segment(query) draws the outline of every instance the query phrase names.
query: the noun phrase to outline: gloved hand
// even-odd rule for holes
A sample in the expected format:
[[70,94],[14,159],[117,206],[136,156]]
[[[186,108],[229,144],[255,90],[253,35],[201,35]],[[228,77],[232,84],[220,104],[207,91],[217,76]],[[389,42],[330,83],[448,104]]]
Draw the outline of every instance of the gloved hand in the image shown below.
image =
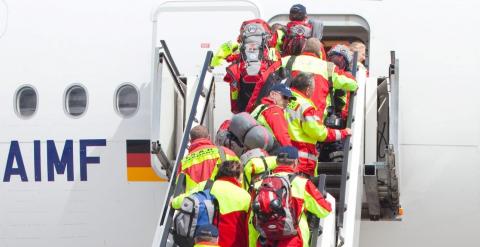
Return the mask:
[[226,58],[233,53],[238,50],[239,45],[237,42],[233,41],[230,41],[223,43],[217,50],[212,60],[210,66],[212,67],[220,66],[225,59]]

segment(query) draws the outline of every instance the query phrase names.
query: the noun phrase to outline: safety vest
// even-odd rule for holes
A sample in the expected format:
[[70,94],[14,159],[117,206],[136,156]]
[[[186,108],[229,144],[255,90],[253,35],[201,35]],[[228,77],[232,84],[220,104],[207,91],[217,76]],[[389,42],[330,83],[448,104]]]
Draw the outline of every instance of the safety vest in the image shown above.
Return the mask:
[[[273,131],[265,118],[262,113],[264,111],[268,109],[269,107],[270,106],[266,104],[262,104],[258,106],[257,106],[253,112],[251,114],[252,117],[257,120],[258,123],[266,128],[267,128],[272,135],[274,135]],[[274,105],[273,107],[275,107]]]
[[[292,88],[292,94],[298,99],[290,102],[287,107],[289,133],[291,137],[292,141],[301,142],[310,144],[314,145],[318,142],[324,141],[328,134],[327,128],[320,122],[320,119],[316,113],[316,108],[312,101],[304,95]],[[305,113],[312,108],[314,109],[311,114]]]
[[[186,188],[187,193],[201,182],[214,178],[218,172],[218,165],[222,162],[221,158],[221,154],[217,146],[207,144],[200,147],[190,153],[182,160],[181,165],[181,172],[185,174]],[[239,161],[238,157],[236,156],[234,152],[225,147],[221,147],[225,154],[225,160],[234,161]]]
[[297,99],[296,101],[292,101],[287,105],[288,121],[288,131],[293,144],[298,150],[299,162],[298,170],[313,177],[316,173],[316,169],[318,157],[318,152],[316,149],[316,143],[324,141],[329,136],[329,131],[321,121],[315,106],[311,100],[301,93],[292,88],[292,93]]
[[244,166],[244,185],[245,189],[249,189],[250,184],[251,186],[251,181],[252,175],[258,175],[264,173],[266,173],[265,172],[267,168],[267,172],[271,171],[277,167],[276,156],[269,156],[265,157],[256,157],[249,160]]

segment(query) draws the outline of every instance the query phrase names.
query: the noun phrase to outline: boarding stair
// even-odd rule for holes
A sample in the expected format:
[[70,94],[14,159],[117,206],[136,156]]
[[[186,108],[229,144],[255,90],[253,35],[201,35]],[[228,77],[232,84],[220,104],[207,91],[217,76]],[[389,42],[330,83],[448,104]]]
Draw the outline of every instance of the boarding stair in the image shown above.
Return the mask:
[[[362,205],[363,183],[363,145],[364,123],[365,93],[365,81],[359,83],[359,89],[350,101],[349,116],[346,125],[352,129],[353,135],[345,140],[343,162],[320,162],[318,168],[318,178],[314,180],[328,201],[334,205],[332,215],[316,223],[319,227],[312,231],[312,240],[309,246],[327,246],[331,247],[344,246],[353,246],[352,242],[359,230],[358,222]],[[176,154],[173,159],[168,159],[158,142],[153,142],[152,151],[162,163],[162,167],[169,180],[169,184],[156,231],[152,247],[165,246],[176,246],[173,242],[169,229],[172,225],[174,211],[169,205],[170,200],[184,191],[184,177],[181,173],[178,177],[176,173],[181,159],[186,155],[186,149],[189,141],[188,134],[194,124],[205,124],[209,119],[208,115],[213,116],[215,95],[213,75],[209,65],[213,55],[211,51],[207,52],[199,75],[193,86],[190,100],[186,100],[188,87],[178,71],[166,43],[162,41],[162,47],[158,51],[158,63],[167,63],[168,72],[175,77],[173,81],[178,94],[184,98],[179,114],[184,116],[176,128],[180,128]],[[209,126],[210,133],[215,133],[214,128]]]

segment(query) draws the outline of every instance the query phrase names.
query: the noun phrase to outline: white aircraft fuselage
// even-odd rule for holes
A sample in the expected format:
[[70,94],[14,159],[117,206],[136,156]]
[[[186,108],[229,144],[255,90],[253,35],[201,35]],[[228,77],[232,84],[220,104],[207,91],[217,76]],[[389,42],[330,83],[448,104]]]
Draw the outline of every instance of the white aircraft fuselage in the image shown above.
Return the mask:
[[[0,0],[0,168],[0,247],[35,246],[150,246],[158,223],[167,186],[164,176],[158,174],[158,162],[149,153],[150,142],[159,140],[170,157],[174,156],[173,132],[175,127],[173,116],[174,101],[163,94],[174,87],[164,83],[160,97],[154,92],[152,82],[156,78],[155,53],[161,39],[165,40],[179,69],[186,77],[196,79],[200,70],[207,50],[214,50],[224,41],[236,39],[242,21],[259,17],[272,23],[286,21],[290,6],[298,1],[157,1],[153,0],[111,1]],[[475,24],[480,22],[479,3],[472,1],[326,1],[302,1],[311,17],[323,19],[331,36],[346,36],[351,29],[367,41],[370,84],[375,85],[377,77],[387,76],[391,50],[395,50],[400,61],[399,158],[401,201],[406,214],[401,222],[361,222],[356,246],[471,246],[476,244],[476,226],[480,219],[480,195],[477,181],[480,174],[480,111],[477,94],[480,90],[475,74],[480,53],[475,42]],[[217,81],[215,126],[230,116],[227,84]],[[136,107],[131,115],[125,117],[119,108],[118,97],[121,88],[127,84],[137,92]],[[37,96],[35,112],[30,116],[23,116],[18,98],[24,88],[31,88]],[[375,149],[375,132],[366,138],[365,163],[374,161],[367,151]],[[82,113],[76,115],[75,100],[83,100]],[[73,89],[83,90],[83,95],[71,95]],[[224,71],[219,67],[215,72],[220,80]],[[339,30],[335,27],[354,27]]]

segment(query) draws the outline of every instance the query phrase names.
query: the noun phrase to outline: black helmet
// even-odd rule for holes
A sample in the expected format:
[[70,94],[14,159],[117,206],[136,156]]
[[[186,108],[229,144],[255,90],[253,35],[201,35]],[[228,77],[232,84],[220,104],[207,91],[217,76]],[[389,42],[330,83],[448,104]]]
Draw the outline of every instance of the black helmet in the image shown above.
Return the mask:
[[306,9],[306,7],[301,4],[296,4],[291,7],[290,12],[289,19],[292,21],[301,21],[305,20],[307,14]]

